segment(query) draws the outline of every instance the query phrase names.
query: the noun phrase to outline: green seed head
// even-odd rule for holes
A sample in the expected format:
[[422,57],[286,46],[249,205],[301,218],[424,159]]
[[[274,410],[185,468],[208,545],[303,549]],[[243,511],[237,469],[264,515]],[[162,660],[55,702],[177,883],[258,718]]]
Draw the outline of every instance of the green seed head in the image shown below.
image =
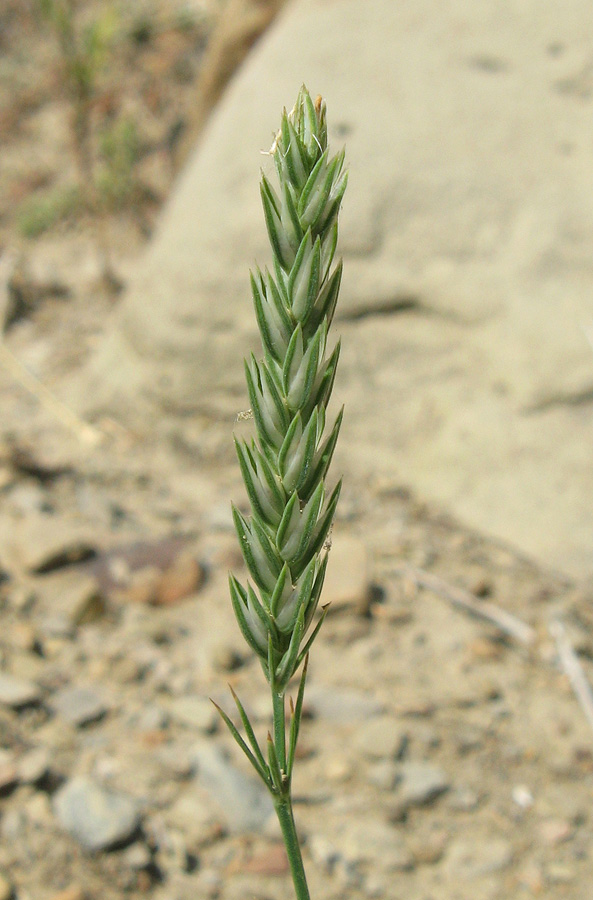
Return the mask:
[[338,295],[342,269],[341,262],[334,263],[338,231],[337,218],[347,181],[343,152],[330,158],[327,143],[326,108],[321,97],[314,101],[303,86],[290,113],[283,112],[280,129],[271,148],[278,184],[276,188],[263,173],[260,194],[274,261],[269,270],[251,273],[251,291],[263,349],[263,359],[253,356],[244,364],[256,435],[251,443],[236,440],[237,455],[251,506],[250,517],[233,510],[236,530],[252,583],[245,588],[231,575],[230,587],[233,606],[242,634],[261,660],[267,679],[276,690],[283,691],[310,647],[318,629],[306,637],[320,599],[327,561],[325,545],[338,501],[340,484],[329,492],[324,483],[339,433],[342,415],[326,430],[326,415],[339,355],[339,345],[328,352],[328,335]]

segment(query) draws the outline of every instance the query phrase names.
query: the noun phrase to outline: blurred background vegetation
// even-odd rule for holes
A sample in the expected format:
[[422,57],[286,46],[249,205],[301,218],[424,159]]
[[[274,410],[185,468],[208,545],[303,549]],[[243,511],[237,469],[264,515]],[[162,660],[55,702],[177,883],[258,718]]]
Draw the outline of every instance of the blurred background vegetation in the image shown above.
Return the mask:
[[3,151],[0,172],[0,247],[82,227],[94,229],[108,270],[109,219],[123,221],[141,238],[150,234],[158,208],[169,191],[173,177],[197,139],[209,111],[239,63],[280,8],[283,0],[133,0],[4,0],[0,6],[0,145]]

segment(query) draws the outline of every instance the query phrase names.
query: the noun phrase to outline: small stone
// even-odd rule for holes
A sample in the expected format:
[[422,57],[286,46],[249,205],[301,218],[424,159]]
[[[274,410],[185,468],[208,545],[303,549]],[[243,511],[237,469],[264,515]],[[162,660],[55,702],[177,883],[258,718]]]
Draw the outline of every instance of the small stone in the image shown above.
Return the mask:
[[95,552],[95,546],[91,536],[83,535],[79,524],[67,521],[55,515],[38,515],[28,517],[18,524],[11,547],[14,559],[30,574],[44,574],[71,564],[80,562],[93,556]]
[[105,615],[107,610],[106,600],[95,578],[91,576],[81,576],[69,589],[61,592],[59,602],[53,606],[56,614],[63,615],[70,625],[77,627],[97,621]]
[[170,719],[168,712],[161,707],[155,704],[150,704],[143,708],[140,712],[137,719],[135,718],[133,723],[135,728],[139,731],[155,731],[164,729],[168,726]]
[[541,841],[545,846],[552,847],[569,840],[573,836],[574,830],[570,822],[557,818],[550,818],[539,823],[538,830]]
[[192,752],[192,759],[196,765],[200,782],[220,807],[230,830],[237,832],[248,831],[260,831],[273,813],[273,805],[266,788],[259,781],[245,775],[230,762],[224,753],[210,742],[205,740],[195,746]]
[[230,672],[235,671],[243,665],[244,661],[244,657],[235,648],[230,645],[225,643],[215,645],[211,652],[211,662],[214,669],[223,672]]
[[389,759],[383,759],[373,764],[368,771],[368,782],[382,791],[392,791],[397,782],[398,778],[398,768],[395,762]]
[[160,762],[170,775],[177,780],[188,780],[194,773],[194,768],[188,752],[185,748],[172,744],[163,746],[158,752],[157,756]]
[[4,874],[0,872],[0,900],[11,900],[14,896],[14,888],[11,882],[8,877]]
[[440,768],[424,762],[405,762],[400,765],[398,772],[400,780],[398,788],[399,795],[398,799],[405,809],[429,804],[450,788],[450,782],[446,775]]
[[462,786],[452,790],[448,796],[448,805],[451,810],[462,812],[471,812],[478,808],[480,802],[480,798],[477,792],[468,787]]
[[77,885],[73,885],[59,891],[51,896],[50,900],[86,900],[87,896],[83,888]]
[[391,871],[405,871],[414,868],[414,860],[400,833],[392,826],[374,818],[362,819],[358,818],[347,825],[345,831],[340,840],[340,854],[347,864],[356,865],[377,859],[381,860],[382,867]]
[[544,887],[544,881],[543,874],[540,867],[534,861],[528,861],[520,871],[517,877],[518,884],[526,888],[534,895],[540,895]]
[[169,711],[172,718],[178,723],[205,733],[213,733],[218,725],[218,714],[212,703],[206,698],[189,695],[175,698],[170,704]]
[[10,644],[14,647],[18,649],[29,653],[34,652],[38,649],[39,645],[37,633],[35,628],[30,622],[16,622],[11,630],[9,637]]
[[19,780],[18,771],[13,755],[7,750],[0,749],[0,795],[8,793],[16,786]]
[[439,831],[429,835],[426,839],[420,840],[412,838],[411,844],[410,848],[417,866],[426,865],[434,865],[442,859],[447,843],[447,833]]
[[534,803],[534,798],[530,789],[525,785],[520,784],[513,787],[511,794],[514,803],[524,810],[526,810],[532,807]]
[[23,679],[17,678],[7,673],[0,673],[0,704],[15,709],[19,709],[26,706],[37,704],[41,699],[41,692],[39,687],[32,682]]
[[156,603],[161,572],[157,566],[145,566],[131,573],[130,573],[126,587],[112,592],[113,596],[118,602],[125,603],[130,603],[142,605]]
[[[324,774],[327,779],[334,783],[342,783],[347,781],[353,776],[353,765],[346,757],[339,756],[334,753],[327,762],[324,768]],[[298,745],[297,747],[297,757],[298,755]]]
[[487,637],[478,637],[471,641],[468,647],[469,653],[472,660],[478,662],[487,662],[496,661],[500,659],[504,653],[505,647],[501,641]]
[[575,873],[573,868],[568,864],[557,862],[558,863],[551,862],[546,868],[546,874],[549,881],[553,884],[568,884],[575,880]]
[[314,714],[325,720],[345,724],[367,720],[384,712],[384,708],[381,703],[376,700],[371,693],[348,689],[327,688],[321,685],[311,685],[307,692],[306,705]]
[[1,836],[5,843],[9,845],[22,838],[27,828],[27,819],[23,809],[15,809],[8,809],[0,821]]
[[69,831],[84,848],[90,851],[107,850],[126,843],[135,833],[141,821],[137,805],[131,798],[125,795],[108,791],[86,777],[75,777],[64,785],[54,796],[53,806],[55,814],[62,827]]
[[470,880],[469,881],[499,872],[507,868],[513,860],[513,852],[511,844],[506,839],[493,837],[486,840],[467,839],[462,838],[454,842],[450,847],[447,853],[444,864],[450,879]]
[[327,571],[324,583],[323,602],[331,605],[333,610],[343,607],[351,608],[360,615],[368,615],[372,596],[372,587],[369,576],[370,567],[367,549],[363,542],[351,536],[339,536],[332,540]]
[[145,843],[136,842],[122,852],[120,859],[124,866],[136,871],[147,868],[151,863],[152,859],[151,854]]
[[205,579],[204,569],[190,552],[181,552],[172,565],[161,574],[153,602],[157,605],[164,606],[170,606],[195,593],[199,590]]
[[38,826],[43,826],[45,829],[51,823],[52,817],[51,803],[47,794],[41,791],[37,791],[25,802],[24,809],[28,821]]
[[60,718],[76,727],[82,727],[98,720],[104,716],[108,708],[102,698],[91,688],[75,686],[67,686],[53,695],[51,703],[52,709]]
[[264,850],[254,854],[241,866],[240,871],[247,874],[251,874],[261,876],[283,876],[287,874],[289,870],[288,858],[283,844],[275,843]]
[[329,874],[331,874],[336,864],[340,858],[340,853],[332,842],[323,835],[317,834],[313,834],[308,841],[307,846],[310,854],[315,863]]
[[392,717],[385,715],[371,719],[359,728],[355,736],[354,745],[357,751],[372,759],[386,758],[391,759],[400,759],[405,751],[408,741],[408,736],[406,732]]
[[46,747],[37,747],[27,752],[18,762],[18,770],[19,780],[24,784],[36,784],[44,779],[50,770],[50,753]]

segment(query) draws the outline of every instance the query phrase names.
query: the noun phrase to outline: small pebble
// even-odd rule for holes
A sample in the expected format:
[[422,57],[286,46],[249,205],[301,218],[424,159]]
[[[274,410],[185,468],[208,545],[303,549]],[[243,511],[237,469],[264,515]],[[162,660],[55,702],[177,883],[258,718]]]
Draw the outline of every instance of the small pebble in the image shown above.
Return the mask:
[[570,822],[557,818],[550,818],[539,823],[538,830],[541,841],[545,846],[552,847],[569,840],[573,836],[574,830]]
[[253,777],[248,776],[238,769],[221,750],[210,741],[205,739],[194,746],[191,757],[196,766],[200,783],[209,793],[219,806],[230,830],[236,832],[261,830],[273,811],[272,801],[264,785]]
[[459,838],[449,847],[445,860],[445,866],[450,878],[470,881],[502,871],[510,865],[513,859],[513,852],[512,845],[506,839],[493,837],[486,841],[479,841],[469,838]]
[[82,727],[98,720],[104,716],[108,708],[101,696],[91,688],[78,686],[67,686],[54,694],[51,700],[51,708],[61,719],[77,727]]
[[451,787],[447,775],[439,768],[429,763],[409,761],[401,764],[398,771],[400,779],[399,790],[399,798],[406,808],[414,806],[423,806],[432,802]]
[[10,792],[16,785],[19,779],[17,767],[12,753],[6,750],[0,749],[0,795]]
[[122,852],[120,856],[121,862],[127,867],[134,870],[140,870],[148,867],[151,862],[151,854],[146,844],[140,842],[136,842]]
[[209,698],[188,695],[174,698],[169,707],[169,711],[173,720],[180,724],[204,733],[212,733],[216,730],[219,720],[219,715]]
[[56,816],[61,825],[73,835],[85,849],[92,851],[109,849],[115,846],[123,844],[132,837],[140,822],[139,810],[136,803],[128,796],[108,791],[87,777],[76,777],[61,787],[54,797],[53,807]]
[[23,679],[17,678],[7,673],[0,673],[0,705],[8,706],[15,709],[19,709],[26,706],[38,703],[41,699],[41,690],[37,685],[30,681]]
[[77,885],[73,885],[59,891],[51,896],[50,900],[86,900],[87,896],[84,891],[83,888]]
[[354,746],[360,753],[372,759],[388,758],[393,759],[400,759],[404,753],[408,742],[408,734],[392,717],[384,715],[372,719],[363,725],[357,730],[354,740]]

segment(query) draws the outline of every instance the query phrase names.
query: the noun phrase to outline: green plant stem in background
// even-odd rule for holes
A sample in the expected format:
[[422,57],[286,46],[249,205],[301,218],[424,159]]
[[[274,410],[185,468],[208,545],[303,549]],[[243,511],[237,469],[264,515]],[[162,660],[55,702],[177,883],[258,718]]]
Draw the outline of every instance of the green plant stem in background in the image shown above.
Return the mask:
[[[288,856],[297,900],[310,900],[292,808],[291,784],[302,711],[309,650],[323,622],[324,610],[314,626],[327,564],[328,538],[340,492],[340,482],[328,493],[324,484],[340,430],[342,412],[326,432],[326,411],[330,399],[339,356],[339,344],[329,352],[327,344],[341,281],[342,261],[334,263],[338,232],[337,218],[347,182],[343,151],[331,159],[327,147],[326,105],[320,97],[314,102],[303,86],[291,113],[284,113],[271,151],[279,184],[278,192],[263,173],[261,183],[262,204],[273,256],[273,269],[252,273],[251,283],[254,306],[263,346],[263,358],[246,360],[245,371],[255,428],[252,441],[236,440],[237,455],[251,506],[250,517],[233,508],[235,526],[251,582],[244,586],[231,574],[230,591],[234,611],[244,638],[259,658],[271,690],[273,723],[265,757],[239,698],[233,693],[246,738],[220,708],[225,723],[272,795]],[[296,700],[286,723],[286,694],[290,682],[303,663]]]

